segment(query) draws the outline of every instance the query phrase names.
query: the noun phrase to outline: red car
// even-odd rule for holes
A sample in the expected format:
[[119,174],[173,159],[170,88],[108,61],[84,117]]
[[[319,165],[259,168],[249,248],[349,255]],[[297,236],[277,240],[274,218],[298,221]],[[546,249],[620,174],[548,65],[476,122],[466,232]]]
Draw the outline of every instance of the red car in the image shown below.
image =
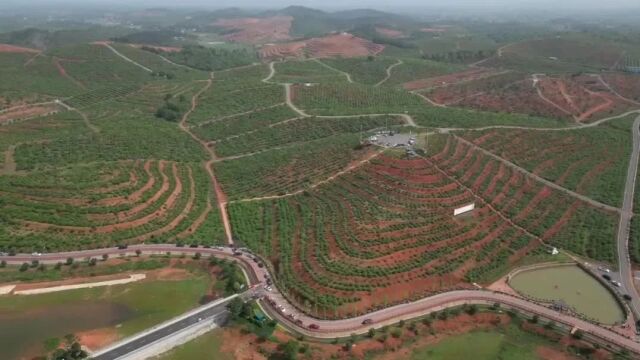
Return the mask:
[[308,326],[310,329],[314,329],[315,330],[319,329],[319,326],[316,324],[311,324]]

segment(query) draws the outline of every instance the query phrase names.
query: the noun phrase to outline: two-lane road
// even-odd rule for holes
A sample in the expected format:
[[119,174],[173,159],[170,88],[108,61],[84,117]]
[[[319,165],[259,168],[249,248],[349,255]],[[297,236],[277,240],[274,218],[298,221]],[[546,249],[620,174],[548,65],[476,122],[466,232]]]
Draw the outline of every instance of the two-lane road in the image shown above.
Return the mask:
[[621,282],[623,290],[632,298],[630,304],[636,320],[640,319],[640,296],[634,284],[633,275],[633,270],[631,266],[631,261],[629,253],[629,243],[631,220],[633,216],[633,207],[634,197],[637,175],[638,163],[640,151],[640,116],[638,116],[633,123],[632,132],[633,143],[631,156],[629,162],[623,200],[623,205],[621,210],[617,236],[618,260]]
[[179,320],[140,335],[135,337],[130,340],[122,342],[106,349],[95,353],[91,358],[97,360],[115,360],[129,355],[154,343],[186,329],[203,321],[208,321],[223,322],[228,318],[229,313],[226,307],[230,299],[223,301],[212,307],[201,310]]
[[[591,337],[617,345],[640,355],[640,343],[598,325],[560,313],[541,305],[508,295],[484,290],[462,290],[446,292],[411,302],[376,311],[359,317],[337,320],[319,320],[297,311],[298,319],[302,321],[302,325],[297,324],[287,317],[283,316],[275,309],[263,303],[268,313],[284,323],[287,327],[313,338],[331,338],[347,336],[353,333],[366,333],[371,326],[378,327],[401,320],[405,320],[464,303],[498,303],[562,323],[567,326],[580,328]],[[253,260],[253,256],[245,254],[235,257],[230,249],[190,248],[156,244],[158,245],[134,245],[125,250],[112,248],[36,256],[32,255],[2,256],[0,259],[13,264],[18,264],[36,259],[45,262],[52,263],[63,261],[67,258],[82,259],[93,257],[99,258],[103,254],[115,255],[125,253],[133,256],[137,250],[144,254],[163,254],[167,252],[191,254],[198,252],[205,256],[211,256],[236,259],[245,271],[252,285],[260,286],[265,277],[269,275],[266,265],[261,267],[259,263]],[[129,347],[120,347],[114,352],[109,352],[111,357],[98,359],[115,359],[120,355],[134,350],[193,324],[200,318],[209,318],[225,311],[216,307],[216,310],[186,317],[185,322],[162,330],[152,335],[141,337],[140,343],[135,343]],[[269,296],[277,299],[277,303],[286,307],[290,313],[295,311],[295,307],[279,294],[278,289],[274,286]],[[372,318],[373,325],[363,325],[364,318]],[[320,329],[309,329],[311,323],[320,324]]]

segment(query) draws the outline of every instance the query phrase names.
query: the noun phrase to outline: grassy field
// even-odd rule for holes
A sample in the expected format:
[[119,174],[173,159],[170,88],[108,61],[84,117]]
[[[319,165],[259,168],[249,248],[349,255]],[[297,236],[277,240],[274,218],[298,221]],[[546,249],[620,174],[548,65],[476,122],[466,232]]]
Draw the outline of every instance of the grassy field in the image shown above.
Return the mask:
[[565,132],[546,132],[542,137],[539,131],[517,130],[504,130],[498,129],[462,133],[462,137],[544,178],[552,181],[572,190],[604,203],[618,207],[622,205],[622,198],[632,140],[630,129],[636,114],[595,127]]
[[492,360],[496,359],[507,360],[540,360],[545,359],[535,351],[538,346],[554,347],[553,343],[542,338],[525,332],[514,326],[509,326],[503,331],[494,330],[473,332],[446,338],[436,344],[416,349],[411,354],[410,360],[450,360],[459,359]]
[[193,276],[183,280],[167,280],[145,281],[137,283],[90,289],[75,290],[39,295],[3,297],[0,301],[0,308],[4,309],[0,316],[0,335],[6,353],[17,354],[40,347],[45,340],[52,338],[59,338],[69,333],[79,333],[90,330],[107,328],[116,333],[118,338],[128,336],[171,318],[197,306],[202,296],[206,294],[211,285],[211,281],[207,275],[197,271]]
[[219,360],[234,360],[234,356],[228,353],[222,352],[221,348],[223,344],[222,339],[223,329],[218,329],[207,333],[160,356],[153,358],[155,360]]

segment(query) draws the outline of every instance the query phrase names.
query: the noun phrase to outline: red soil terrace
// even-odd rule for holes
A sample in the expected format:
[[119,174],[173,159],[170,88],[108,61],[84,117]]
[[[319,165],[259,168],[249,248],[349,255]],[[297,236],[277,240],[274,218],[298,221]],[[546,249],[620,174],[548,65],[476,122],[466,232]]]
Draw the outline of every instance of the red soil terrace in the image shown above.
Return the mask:
[[237,31],[224,35],[224,38],[228,41],[239,42],[253,44],[259,44],[269,42],[288,40],[290,39],[289,33],[293,19],[291,16],[276,16],[267,18],[251,18],[221,19],[212,24],[214,25]]
[[30,48],[22,47],[6,44],[0,44],[0,53],[37,53],[42,52],[39,50]]
[[405,34],[401,31],[398,30],[381,27],[376,27],[376,32],[386,37],[395,39],[396,38],[401,38],[405,37]]
[[314,38],[304,41],[300,41],[283,44],[264,45],[260,52],[260,56],[265,59],[292,58],[299,58],[305,55],[316,58],[337,57],[355,57],[372,55],[376,55],[384,50],[384,46],[372,42],[347,33],[340,33],[318,38]]

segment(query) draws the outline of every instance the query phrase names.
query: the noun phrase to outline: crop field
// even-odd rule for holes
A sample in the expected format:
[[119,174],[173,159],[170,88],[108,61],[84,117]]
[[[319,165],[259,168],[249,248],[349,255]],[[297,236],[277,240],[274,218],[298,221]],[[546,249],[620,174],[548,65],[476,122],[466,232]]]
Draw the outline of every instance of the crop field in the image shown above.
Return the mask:
[[515,72],[507,72],[492,76],[488,76],[449,85],[443,85],[421,91],[421,93],[437,103],[449,106],[457,106],[489,111],[517,113],[561,119],[584,123],[621,113],[630,109],[632,104],[617,97],[605,87],[598,83],[598,79],[592,76],[550,77],[539,75],[530,78],[527,74]]
[[561,132],[553,131],[544,133],[543,137],[539,131],[531,130],[514,130],[498,129],[463,133],[461,136],[484,149],[504,158],[542,177],[574,191],[604,203],[618,207],[622,205],[622,197],[631,145],[631,124],[636,115],[632,115],[623,120],[607,123],[597,127]]
[[539,127],[546,128],[566,126],[566,122],[562,120],[531,116],[522,114],[501,113],[497,113],[467,109],[448,107],[425,107],[422,109],[411,112],[411,114],[419,126],[432,127],[451,127],[470,128],[495,125],[506,126],[516,126]]
[[460,72],[411,81],[403,84],[404,88],[411,91],[420,90],[426,90],[448,86],[452,86],[461,83],[471,82],[500,74],[492,70],[484,68],[474,68]]
[[243,157],[222,161],[216,164],[216,174],[224,191],[230,200],[239,200],[257,197],[283,195],[292,192],[303,191],[315,183],[324,180],[345,169],[348,165],[366,158],[372,154],[371,149],[357,149],[360,142],[357,134],[341,134],[322,139],[295,144],[279,149],[274,149]]
[[603,41],[587,35],[577,34],[569,34],[561,37],[549,38],[537,40],[526,41],[507,47],[504,51],[505,54],[514,53],[519,56],[535,60],[538,58],[551,60],[556,62],[573,64],[590,68],[593,70],[603,68],[607,69],[612,67],[621,56],[625,48],[616,44],[617,43]]
[[386,76],[386,69],[397,62],[396,59],[384,57],[376,57],[372,59],[368,58],[333,59],[323,59],[322,62],[340,70],[350,74],[354,82],[355,82],[367,85],[373,85],[383,80]]
[[616,92],[623,96],[636,102],[640,102],[640,75],[636,75],[613,73],[608,74],[603,74],[602,77]]
[[13,53],[0,53],[0,88],[0,108],[6,108],[27,103],[36,103],[76,94],[82,92],[83,90],[59,74],[58,70],[49,56],[40,55],[35,58],[33,54]]
[[272,79],[272,81],[282,83],[341,83],[347,81],[346,77],[342,74],[326,67],[316,61],[310,60],[305,61],[289,61],[275,64],[276,75]]
[[378,117],[342,118],[320,119],[312,117],[292,120],[286,123],[265,128],[216,143],[216,154],[222,157],[258,152],[277,147],[281,147],[296,143],[311,141],[345,133],[352,133],[365,132],[390,126],[403,125],[404,121],[400,118],[387,116]]
[[119,243],[159,242],[159,243],[180,241],[191,243],[211,244],[222,238],[221,225],[216,207],[211,204],[215,201],[206,171],[198,164],[146,160],[87,164],[33,172],[26,176],[7,176],[0,178],[3,203],[0,212],[6,225],[1,232],[0,247],[24,251],[57,250],[112,246]]
[[267,60],[289,58],[301,58],[305,56],[312,58],[343,57],[347,58],[377,55],[384,50],[384,45],[377,44],[365,39],[353,35],[348,33],[341,33],[337,34],[330,34],[323,37],[313,38],[307,40],[276,44],[267,44],[260,49],[260,57]]
[[614,243],[618,220],[617,213],[602,210],[562,192],[548,187],[523,173],[514,169],[503,163],[488,156],[451,136],[447,136],[443,146],[443,139],[434,143],[439,145],[429,151],[439,152],[431,158],[434,164],[472,190],[479,197],[494,207],[517,225],[550,244],[588,257],[605,261],[614,262],[616,252]]
[[174,64],[162,59],[159,55],[128,44],[123,44],[113,43],[111,46],[127,57],[152,70],[158,75],[162,74],[165,76],[169,76],[174,78],[187,80],[192,79],[207,79],[208,75],[206,72],[184,66]]
[[153,79],[152,75],[137,66],[126,61],[118,56],[108,48],[98,44],[93,45],[82,45],[67,47],[53,49],[50,53],[51,56],[62,59],[64,66],[63,70],[59,69],[62,74],[75,84],[84,89],[92,89],[112,86],[123,81],[139,83]]
[[270,259],[279,277],[279,287],[306,309],[319,316],[338,317],[376,309],[405,299],[418,297],[445,288],[469,287],[472,281],[489,281],[525,255],[537,251],[541,245],[532,237],[512,226],[484,204],[477,204],[478,208],[471,217],[457,219],[452,216],[454,208],[475,201],[472,193],[460,186],[448,176],[441,173],[428,161],[421,159],[403,160],[390,153],[381,155],[365,165],[326,184],[297,196],[274,200],[233,203],[230,208],[234,237]]
[[276,105],[235,116],[231,116],[200,123],[192,129],[200,138],[209,141],[214,141],[241,136],[241,134],[259,131],[266,127],[271,127],[281,123],[294,119],[299,115],[294,112],[285,104],[276,104]]
[[218,86],[215,80],[212,87],[203,94],[199,100],[199,105],[189,118],[190,124],[196,124],[213,121],[227,116],[254,111],[260,110],[283,102],[285,98],[285,91],[283,86],[256,82],[254,87],[249,87],[237,89],[229,89],[222,86]]
[[398,86],[408,82],[415,81],[421,79],[429,78],[456,72],[460,71],[465,68],[458,65],[448,64],[426,60],[412,59],[403,59],[403,64],[400,65],[394,68],[389,79],[385,84],[389,86]]
[[175,161],[199,161],[205,159],[204,149],[188,135],[177,130],[175,124],[154,117],[153,112],[168,90],[179,85],[158,87],[149,86],[134,95],[103,102],[83,111],[91,124],[97,131],[77,131],[73,135],[58,138],[52,141],[23,143],[16,146],[15,157],[18,170],[29,170],[49,166],[56,166],[82,162],[105,161],[154,158]]
[[423,99],[402,89],[398,89],[387,87],[376,87],[354,84],[320,84],[311,86],[294,86],[292,98],[296,105],[310,114],[317,115],[337,115],[402,113],[415,109],[420,109],[425,107]]

